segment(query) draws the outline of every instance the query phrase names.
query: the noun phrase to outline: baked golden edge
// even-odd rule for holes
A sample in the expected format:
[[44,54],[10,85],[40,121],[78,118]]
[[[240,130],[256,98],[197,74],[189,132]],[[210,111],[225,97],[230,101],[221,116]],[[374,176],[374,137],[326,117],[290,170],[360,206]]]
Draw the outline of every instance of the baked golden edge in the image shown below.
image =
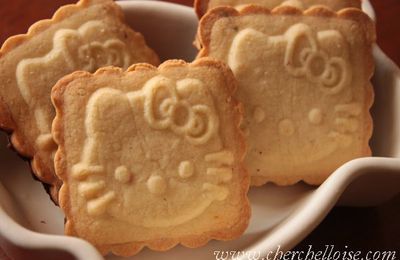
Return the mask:
[[[210,0],[194,0],[194,4],[193,6],[198,17],[199,18],[200,18],[206,14],[208,10],[208,7]],[[352,0],[354,6],[359,6],[361,9],[361,0]],[[253,3],[253,5],[257,5],[257,3]]]
[[[213,239],[220,240],[230,240],[236,238],[242,234],[248,226],[251,210],[247,195],[250,179],[243,162],[246,150],[245,138],[239,127],[244,113],[242,105],[232,97],[230,98],[229,100],[234,108],[235,113],[234,123],[237,128],[237,140],[239,143],[238,153],[241,155],[239,164],[241,185],[242,206],[239,221],[233,224],[230,228],[206,233],[200,236],[189,236],[178,239],[165,238],[160,240],[136,242],[110,245],[95,245],[100,252],[104,255],[110,252],[120,256],[130,256],[138,253],[145,247],[158,251],[165,251],[174,247],[179,244],[192,248],[201,247]],[[65,142],[63,132],[63,95],[69,84],[77,78],[106,74],[113,74],[124,75],[134,73],[138,71],[157,70],[154,66],[144,63],[141,63],[130,66],[124,73],[121,68],[112,67],[102,68],[93,74],[86,72],[75,72],[61,79],[54,87],[52,91],[52,101],[56,111],[56,117],[53,122],[52,129],[53,137],[58,145],[58,149],[55,156],[55,163],[57,176],[62,179],[63,183],[59,193],[60,205],[64,211],[66,216],[66,220],[65,233],[69,235],[77,235],[74,229],[74,224],[70,221],[71,211],[71,207],[69,197],[67,171],[67,167],[65,147]],[[187,63],[181,60],[170,60],[165,62],[158,67],[158,71],[168,67],[181,66],[213,66],[222,72],[225,80],[226,91],[231,97],[238,86],[235,79],[230,69],[222,63],[209,58],[202,58],[191,63]]]
[[[58,191],[61,185],[61,182],[53,172],[35,153],[34,148],[25,142],[23,136],[19,131],[5,102],[1,96],[0,99],[0,129],[6,131],[10,136],[10,144],[16,151],[19,155],[29,161],[33,173],[40,181],[49,186],[49,193],[53,201],[58,205]],[[92,6],[99,4],[103,4],[114,10],[115,13],[122,23],[125,23],[124,15],[121,8],[111,0],[80,0],[78,3],[69,5],[62,6],[56,11],[51,19],[41,20],[33,24],[28,30],[27,34],[16,35],[9,38],[5,41],[0,50],[0,59],[9,52],[49,28],[54,24],[66,19],[80,11]],[[135,32],[137,39],[144,42],[143,36],[139,33]],[[159,58],[155,56],[153,61],[159,63],[158,59]]]
[[[370,81],[374,72],[375,65],[372,55],[372,48],[373,44],[376,40],[376,35],[375,24],[367,15],[357,8],[346,8],[336,12],[321,6],[312,7],[304,11],[298,9],[294,7],[286,6],[280,6],[271,10],[257,5],[248,5],[239,11],[231,7],[216,7],[210,11],[200,20],[196,38],[196,42],[201,48],[196,58],[207,57],[209,53],[209,47],[212,28],[215,22],[220,18],[238,16],[242,16],[254,14],[277,15],[288,15],[324,17],[338,18],[356,21],[362,28],[365,33],[366,40],[365,44],[369,47],[367,62],[365,65],[366,71],[365,80],[369,83],[365,84],[366,96],[365,106],[363,111],[370,111],[374,100],[374,94],[373,87]],[[322,172],[312,177],[304,178],[286,178],[280,179],[278,175],[275,179],[268,179],[261,177],[255,178],[251,176],[251,186],[260,186],[268,182],[271,182],[281,186],[291,185],[301,181],[305,182],[312,185],[320,185],[332,173]],[[372,136],[373,128],[372,116],[368,112],[368,117],[365,121],[364,129],[366,129],[364,139],[366,144],[360,152],[360,157],[371,156],[371,150],[368,142]]]

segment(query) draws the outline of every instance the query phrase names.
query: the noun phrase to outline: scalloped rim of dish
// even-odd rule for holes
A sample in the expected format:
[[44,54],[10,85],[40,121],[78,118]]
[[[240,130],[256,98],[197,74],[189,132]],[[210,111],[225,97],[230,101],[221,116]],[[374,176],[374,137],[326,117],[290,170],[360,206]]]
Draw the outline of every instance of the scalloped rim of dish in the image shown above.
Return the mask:
[[[312,231],[316,227],[335,205],[347,187],[361,177],[368,174],[375,174],[377,169],[388,171],[400,175],[400,159],[396,158],[388,158],[371,157],[352,160],[339,168],[321,185],[313,191],[304,202],[302,206],[292,213],[288,220],[274,227],[275,228],[252,246],[242,250],[256,252],[260,252],[261,256],[265,256],[271,251],[276,249],[276,245],[280,245],[282,251],[291,249]],[[16,213],[9,210],[7,215],[7,205],[0,205],[0,235],[10,243],[17,247],[40,250],[58,250],[67,252],[78,259],[86,259],[99,260],[104,259],[92,245],[82,239],[57,235],[51,235],[34,232],[23,227],[8,215],[11,215],[18,220]],[[400,83],[400,70],[377,46],[374,51],[375,57],[383,61],[386,70],[392,72]],[[171,3],[159,2],[160,7],[167,8],[171,7],[192,12],[194,11],[190,8]],[[364,11],[369,14],[371,18],[375,20],[375,14],[370,3],[364,0],[363,5]],[[6,197],[6,200],[12,201],[11,197],[0,182],[0,196]],[[135,1],[144,4],[148,1]],[[315,205],[320,205],[316,211]]]

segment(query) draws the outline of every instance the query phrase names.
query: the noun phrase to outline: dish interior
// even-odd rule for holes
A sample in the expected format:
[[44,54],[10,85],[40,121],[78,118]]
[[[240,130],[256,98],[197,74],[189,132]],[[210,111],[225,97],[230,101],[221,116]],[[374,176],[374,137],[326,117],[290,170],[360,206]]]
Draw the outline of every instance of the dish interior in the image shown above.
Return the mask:
[[[289,187],[280,187],[270,184],[257,188],[252,188],[249,194],[253,212],[250,226],[243,236],[233,242],[221,242],[213,241],[205,247],[197,249],[189,249],[179,246],[165,253],[153,252],[146,249],[140,254],[141,259],[169,259],[184,258],[198,259],[213,258],[215,250],[236,250],[245,248],[257,242],[278,226],[283,223],[315,192],[317,188],[300,183]],[[158,52],[162,60],[177,58],[192,61],[197,53],[192,44],[197,30],[197,18],[191,8],[160,2],[139,2],[120,2],[126,15],[128,23],[136,30],[143,33],[149,45]],[[0,180],[12,196],[15,205],[25,219],[18,222],[26,227],[37,232],[52,234],[63,234],[64,216],[60,209],[53,204],[40,183],[33,180],[29,168],[28,163],[24,163],[14,152],[6,148],[8,142],[5,133],[0,135]],[[398,112],[400,109],[395,101],[400,99],[399,93],[400,81],[393,76],[393,71],[389,71],[386,57],[375,49],[375,56],[377,63],[377,71],[373,80],[376,96],[375,103],[371,111],[375,125],[374,133],[371,140],[371,145],[374,156],[395,157],[400,157],[399,148],[400,143],[398,139],[399,127]],[[118,259],[114,255],[108,259]]]

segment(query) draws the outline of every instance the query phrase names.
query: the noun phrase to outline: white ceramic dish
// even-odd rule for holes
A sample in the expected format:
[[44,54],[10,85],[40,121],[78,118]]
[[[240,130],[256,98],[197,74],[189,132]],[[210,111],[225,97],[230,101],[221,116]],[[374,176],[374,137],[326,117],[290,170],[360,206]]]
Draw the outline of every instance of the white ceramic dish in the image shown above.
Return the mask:
[[[228,242],[213,241],[205,247],[197,249],[189,249],[179,246],[167,252],[161,253],[144,249],[138,257],[142,259],[215,259],[214,250],[247,250],[263,256],[270,250],[275,250],[279,244],[281,250],[289,250],[311,232],[337,203],[354,206],[378,205],[400,192],[400,74],[398,68],[376,47],[374,52],[377,68],[373,81],[375,86],[376,101],[372,111],[375,124],[374,134],[371,143],[375,157],[354,160],[342,166],[336,171],[319,188],[300,184],[289,187],[278,187],[271,185],[252,189],[249,193],[252,205],[253,214],[249,228],[243,236],[237,240]],[[24,163],[11,151],[6,148],[6,137],[3,133],[0,137],[0,245],[11,256],[16,259],[68,259],[74,257],[78,259],[103,259],[91,245],[82,240],[63,236],[63,215],[59,208],[53,205],[39,182],[34,181],[29,173],[28,165]],[[144,34],[148,42],[160,55],[162,59],[173,58],[182,58],[190,62],[196,53],[191,44],[196,30],[197,20],[191,8],[162,2],[140,1],[120,2],[132,27]],[[373,10],[369,7],[369,13],[374,17]],[[114,256],[108,256],[107,259],[119,259]]]

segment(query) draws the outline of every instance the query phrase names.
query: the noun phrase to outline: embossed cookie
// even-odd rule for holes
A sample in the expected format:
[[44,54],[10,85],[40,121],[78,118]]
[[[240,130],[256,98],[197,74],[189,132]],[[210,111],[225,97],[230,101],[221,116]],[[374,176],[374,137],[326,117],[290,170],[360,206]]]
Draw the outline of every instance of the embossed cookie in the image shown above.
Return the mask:
[[123,14],[119,7],[111,0],[83,0],[75,5],[70,5],[63,7],[57,11],[51,20],[39,21],[30,28],[28,34],[15,36],[7,40],[2,47],[0,54],[0,126],[11,134],[12,144],[20,154],[32,160],[32,167],[35,174],[40,180],[53,186],[52,197],[56,199],[57,188],[60,184],[55,176],[53,162],[54,153],[56,148],[51,135],[51,123],[55,114],[51,104],[50,93],[53,86],[61,77],[77,70],[94,71],[98,68],[109,65],[113,65],[126,68],[134,63],[143,62],[158,64],[158,58],[154,52],[146,46],[142,35],[131,30],[123,21]]
[[198,56],[217,58],[229,64],[239,82],[239,86],[236,97],[243,102],[245,109],[245,117],[242,127],[247,134],[248,152],[245,161],[252,177],[252,184],[259,185],[269,181],[284,185],[303,180],[312,184],[319,184],[340,165],[352,159],[371,155],[368,143],[372,130],[372,122],[369,111],[373,100],[373,90],[369,81],[374,69],[371,47],[375,39],[375,30],[373,22],[361,11],[353,8],[345,9],[336,13],[321,7],[315,7],[304,12],[292,7],[280,7],[270,11],[261,7],[249,6],[240,12],[228,7],[215,8],[201,20],[198,36],[203,47]]
[[189,247],[203,246],[210,239],[227,240],[239,236],[247,226],[250,212],[246,195],[250,179],[242,164],[245,150],[244,139],[239,127],[242,116],[241,108],[232,96],[236,83],[231,71],[222,63],[202,58],[191,65],[175,60],[163,63],[158,69],[146,64],[135,65],[125,72],[115,68],[102,69],[93,74],[76,72],[58,82],[51,93],[56,109],[56,118],[53,124],[53,135],[59,147],[55,160],[56,172],[63,182],[60,192],[60,204],[66,215],[66,233],[78,236],[92,242],[103,254],[111,250],[118,255],[133,255],[146,246],[155,250],[166,250],[180,243]]
[[306,9],[312,6],[318,5],[322,5],[335,11],[348,7],[361,8],[361,0],[194,0],[194,7],[198,17],[202,17],[207,11],[213,8],[223,6],[229,6],[241,9],[244,5],[251,4],[259,5],[269,9],[272,9],[278,6],[283,5],[292,6],[301,9]]

